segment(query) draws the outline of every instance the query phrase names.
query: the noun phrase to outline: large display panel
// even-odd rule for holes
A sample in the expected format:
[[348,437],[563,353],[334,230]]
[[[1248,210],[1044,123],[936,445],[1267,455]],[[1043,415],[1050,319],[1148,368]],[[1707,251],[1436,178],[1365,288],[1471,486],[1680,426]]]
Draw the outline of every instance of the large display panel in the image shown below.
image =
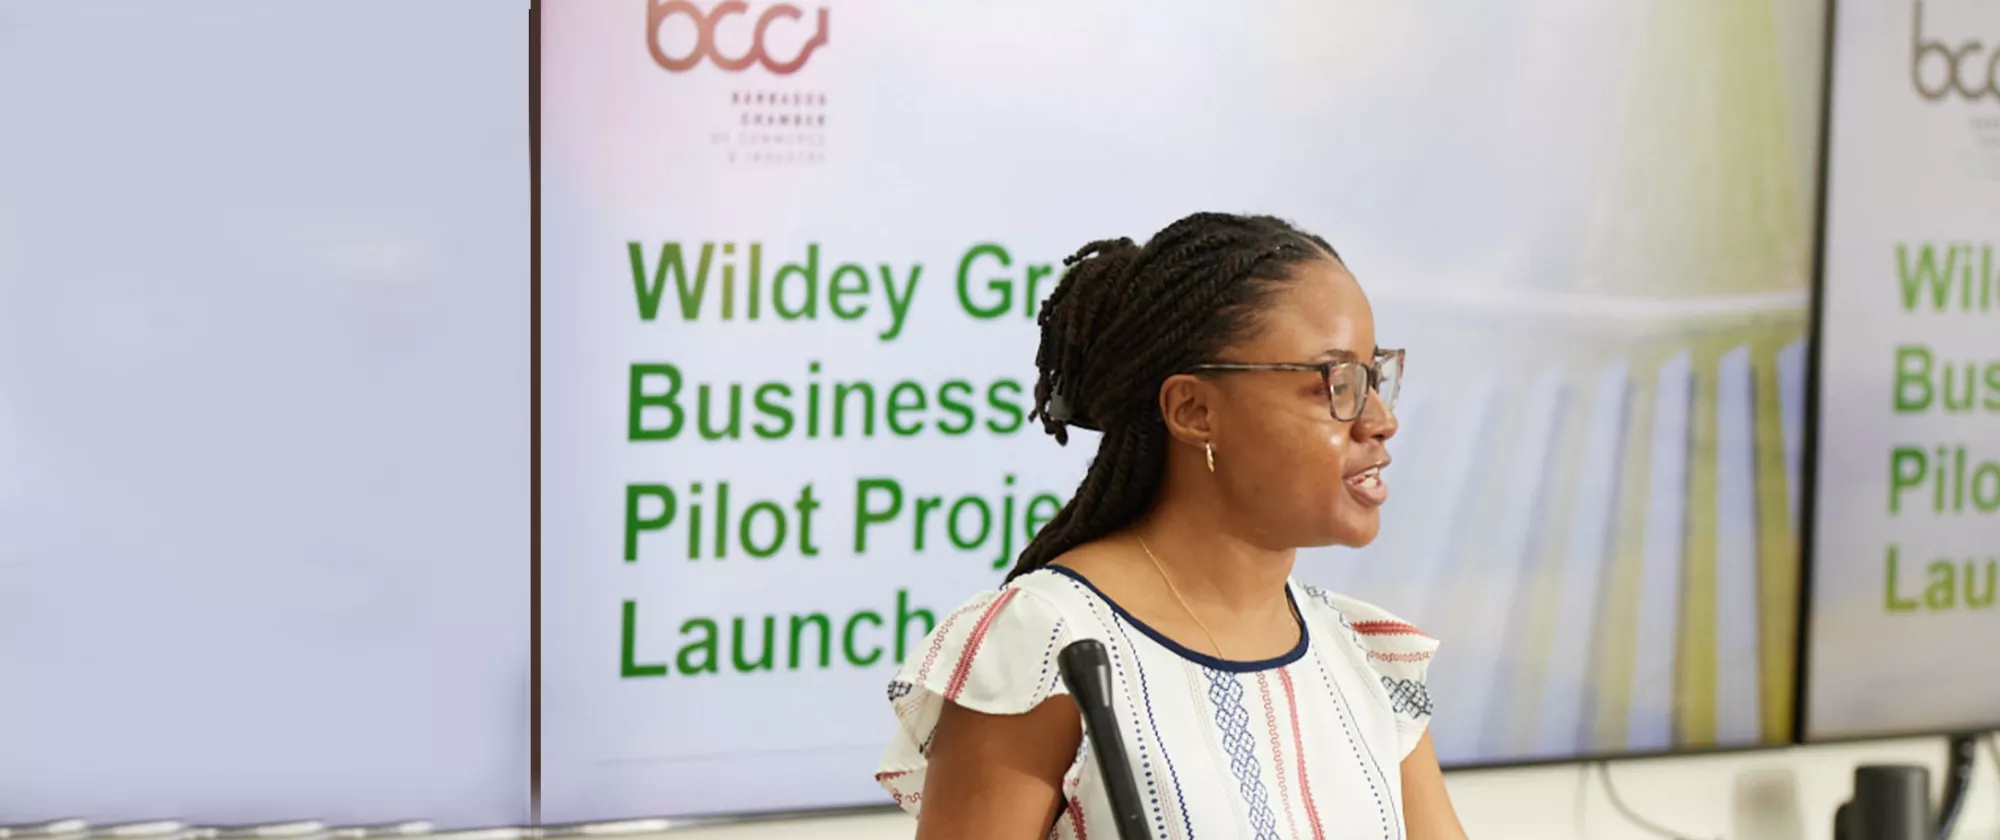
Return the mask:
[[1331,239],[1373,297],[1382,341],[1412,353],[1383,538],[1365,551],[1307,551],[1297,576],[1383,604],[1444,640],[1433,674],[1439,754],[1455,766],[1781,742],[1791,735],[1808,284],[1823,24],[1818,0],[1650,0],[1628,3],[1389,4],[856,0],[794,2],[542,1],[543,817],[553,821],[878,803],[871,772],[893,725],[883,686],[936,620],[1001,573],[1072,489],[1096,439],[1060,448],[1027,421],[1037,304],[1054,287],[1062,258],[1091,238],[1145,235],[1197,208],[1279,213]]
[[1972,0],[1857,0],[1839,3],[1834,42],[1818,397],[1818,441],[1805,725],[1809,739],[2000,728],[2000,671],[1990,650],[2000,634],[1995,582],[2000,579],[2000,422],[2000,269],[1994,255],[2000,217],[2000,5]]
[[529,196],[526,108],[526,2],[361,0],[330,5],[229,0],[0,2],[0,817],[0,824],[77,817],[99,823],[170,818],[217,824],[313,818],[351,824],[428,817],[444,828],[521,822],[529,818]]

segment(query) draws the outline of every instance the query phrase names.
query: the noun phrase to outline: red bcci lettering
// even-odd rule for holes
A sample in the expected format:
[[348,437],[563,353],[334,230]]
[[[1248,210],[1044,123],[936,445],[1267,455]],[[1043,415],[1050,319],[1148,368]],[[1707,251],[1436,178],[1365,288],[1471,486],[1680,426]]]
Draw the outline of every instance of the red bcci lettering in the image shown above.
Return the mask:
[[[829,11],[823,7],[817,10],[815,32],[794,57],[784,61],[776,60],[765,47],[766,36],[775,20],[798,20],[805,14],[798,6],[787,3],[772,4],[756,17],[748,50],[737,56],[726,56],[716,44],[716,30],[726,17],[749,17],[749,4],[740,0],[727,0],[716,4],[707,12],[687,0],[648,0],[648,46],[654,61],[669,72],[684,72],[707,60],[722,70],[737,73],[759,64],[775,75],[789,75],[803,67],[815,50],[827,43]],[[696,42],[691,51],[681,56],[668,55],[660,43],[660,29],[667,20],[677,16],[685,17],[695,25]]]

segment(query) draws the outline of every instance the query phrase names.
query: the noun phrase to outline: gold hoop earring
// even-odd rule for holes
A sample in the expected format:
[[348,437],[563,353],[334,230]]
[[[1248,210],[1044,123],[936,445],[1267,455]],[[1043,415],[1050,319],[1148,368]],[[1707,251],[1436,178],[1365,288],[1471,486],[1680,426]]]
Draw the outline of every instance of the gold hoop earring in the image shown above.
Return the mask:
[[1204,445],[1206,457],[1207,468],[1210,473],[1215,473],[1215,457],[1211,443],[1205,442]]

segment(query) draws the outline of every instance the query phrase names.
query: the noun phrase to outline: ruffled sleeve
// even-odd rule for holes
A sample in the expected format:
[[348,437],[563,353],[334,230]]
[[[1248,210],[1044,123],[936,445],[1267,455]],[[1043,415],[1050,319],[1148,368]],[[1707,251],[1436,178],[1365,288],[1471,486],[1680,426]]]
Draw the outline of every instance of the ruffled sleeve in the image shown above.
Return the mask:
[[1439,642],[1408,622],[1373,604],[1311,587],[1304,587],[1312,599],[1333,609],[1348,632],[1350,639],[1383,689],[1389,707],[1395,718],[1399,739],[1399,760],[1413,751],[1427,730],[1432,716],[1432,701],[1428,686],[1428,671]]
[[[1070,640],[1071,629],[1058,609],[1043,597],[1014,585],[976,597],[942,620],[888,685],[887,696],[899,723],[875,777],[900,807],[914,816],[919,813],[932,737],[946,702],[986,714],[1019,714],[1028,712],[1053,695],[1068,694],[1059,674],[1057,654]],[[1082,751],[1064,779],[1065,794],[1075,790]]]

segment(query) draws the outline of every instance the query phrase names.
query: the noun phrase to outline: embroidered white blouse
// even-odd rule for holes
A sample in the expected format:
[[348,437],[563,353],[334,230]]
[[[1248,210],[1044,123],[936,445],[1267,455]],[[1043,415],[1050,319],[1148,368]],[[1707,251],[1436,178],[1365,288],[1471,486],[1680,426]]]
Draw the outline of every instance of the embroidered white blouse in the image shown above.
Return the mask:
[[[1181,646],[1134,618],[1071,569],[1047,566],[973,599],[941,621],[889,686],[888,697],[900,722],[876,777],[905,811],[920,814],[929,745],[945,701],[988,714],[1022,714],[1052,695],[1066,693],[1055,662],[1057,653],[1072,641],[1089,638],[1106,645],[1115,679],[1114,707],[1155,839],[1404,838],[1400,762],[1418,743],[1432,714],[1425,674],[1438,642],[1373,605],[1293,582],[1287,591],[1304,623],[1297,647],[1275,659],[1249,662],[1217,659]],[[1049,836],[1063,840],[1113,836],[1112,818],[1100,771],[1085,741],[1063,778],[1064,806]]]

